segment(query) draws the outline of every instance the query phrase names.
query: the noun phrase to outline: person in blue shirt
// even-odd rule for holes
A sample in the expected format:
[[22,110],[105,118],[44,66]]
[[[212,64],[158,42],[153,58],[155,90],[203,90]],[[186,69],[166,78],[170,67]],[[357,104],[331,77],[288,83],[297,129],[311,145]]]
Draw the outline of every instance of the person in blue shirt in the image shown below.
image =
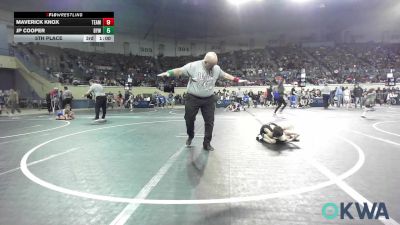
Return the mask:
[[248,94],[245,94],[243,97],[243,105],[247,105],[249,109],[250,107],[250,99]]
[[172,108],[173,108],[175,101],[174,96],[172,92],[171,91],[168,95],[167,102],[167,108],[169,104],[171,107]]
[[164,108],[166,103],[166,98],[162,95],[160,95],[158,96],[159,100],[160,107]]
[[335,95],[337,102],[337,107],[340,107],[343,103],[343,90],[341,86],[339,86],[336,88]]

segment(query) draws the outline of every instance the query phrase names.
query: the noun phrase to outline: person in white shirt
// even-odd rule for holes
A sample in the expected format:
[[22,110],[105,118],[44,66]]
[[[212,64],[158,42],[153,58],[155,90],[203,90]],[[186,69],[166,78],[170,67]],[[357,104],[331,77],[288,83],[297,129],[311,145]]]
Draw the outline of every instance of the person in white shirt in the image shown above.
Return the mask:
[[367,112],[371,111],[375,111],[374,106],[375,106],[376,98],[376,91],[372,88],[370,89],[369,89],[365,96],[365,104],[364,102],[365,107],[361,116],[361,117],[366,118],[366,116]]
[[130,107],[130,111],[133,111],[134,107],[134,95],[131,93],[129,96],[128,102],[129,102]]
[[343,92],[343,98],[344,104],[347,110],[348,109],[349,109],[351,102],[351,100],[350,91],[348,87],[347,86]]
[[197,113],[200,109],[203,115],[205,131],[203,143],[203,149],[209,151],[213,151],[214,149],[211,145],[212,136],[214,124],[215,104],[216,99],[214,93],[215,85],[218,79],[224,79],[233,81],[237,83],[244,83],[249,81],[233,76],[223,71],[218,65],[218,58],[216,52],[208,52],[202,60],[191,62],[182,67],[169,70],[158,75],[159,77],[168,76],[187,76],[189,80],[187,87],[187,94],[185,104],[185,119],[188,138],[186,142],[186,146],[190,146],[194,137],[194,127]]
[[391,90],[391,92],[390,90],[387,96],[387,101],[386,101],[389,106],[396,103],[396,99],[397,95],[394,93],[395,92]]
[[95,116],[94,120],[99,120],[100,107],[102,110],[102,118],[104,121],[106,114],[107,99],[102,85],[92,79],[89,81],[90,87],[88,91],[84,96],[85,97],[92,95],[95,100]]
[[64,90],[62,98],[63,99],[62,104],[62,106],[64,109],[67,104],[72,108],[72,101],[73,97],[72,93],[68,88],[66,85],[64,88]]

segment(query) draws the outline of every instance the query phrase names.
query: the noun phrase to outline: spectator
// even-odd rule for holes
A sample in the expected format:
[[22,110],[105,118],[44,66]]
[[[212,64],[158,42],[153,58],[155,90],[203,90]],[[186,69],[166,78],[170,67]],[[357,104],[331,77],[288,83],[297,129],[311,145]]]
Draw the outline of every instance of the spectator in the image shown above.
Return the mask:
[[336,89],[335,93],[335,97],[337,102],[337,107],[340,107],[342,105],[343,101],[343,91],[342,86],[338,86]]
[[354,95],[355,99],[354,101],[355,105],[355,107],[356,109],[358,104],[359,104],[361,109],[363,105],[363,89],[358,85],[360,84],[356,84],[355,88],[353,90]]
[[21,111],[19,107],[19,96],[17,92],[13,89],[10,89],[10,94],[8,98],[8,105],[9,105],[11,109],[11,113],[14,114],[15,111],[18,111],[16,112],[21,113]]
[[351,102],[350,89],[349,91],[348,87],[346,87],[343,92],[343,98],[344,104],[347,109],[349,109]]

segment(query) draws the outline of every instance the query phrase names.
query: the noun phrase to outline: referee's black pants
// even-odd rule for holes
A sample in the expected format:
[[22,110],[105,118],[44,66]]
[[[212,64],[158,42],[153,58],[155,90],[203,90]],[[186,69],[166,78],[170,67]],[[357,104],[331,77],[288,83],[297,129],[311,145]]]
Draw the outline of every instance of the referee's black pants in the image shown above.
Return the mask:
[[187,133],[190,139],[194,138],[194,126],[197,114],[200,108],[205,124],[205,131],[203,145],[207,145],[211,142],[214,123],[215,103],[215,99],[214,95],[207,97],[198,97],[191,94],[187,94],[185,105],[185,116],[184,116],[186,123]]
[[95,108],[95,119],[99,119],[100,108],[102,108],[102,119],[105,119],[106,111],[106,103],[107,101],[106,96],[98,96],[96,97]]
[[63,99],[62,104],[62,108],[65,109],[65,107],[68,103],[70,105],[71,111],[72,109],[72,99],[70,98],[65,98],[67,99]]
[[278,104],[274,112],[275,113],[277,112],[279,108],[283,105],[283,106],[280,110],[281,113],[287,105],[286,100],[285,101],[284,97],[280,96],[277,101]]
[[330,94],[323,94],[323,105],[325,109],[327,109],[329,105],[329,102]]

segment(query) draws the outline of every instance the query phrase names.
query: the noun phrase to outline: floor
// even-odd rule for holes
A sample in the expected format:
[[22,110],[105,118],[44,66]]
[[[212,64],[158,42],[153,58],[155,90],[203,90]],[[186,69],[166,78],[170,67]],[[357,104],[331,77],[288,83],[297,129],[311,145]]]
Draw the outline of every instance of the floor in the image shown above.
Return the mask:
[[[400,178],[400,107],[377,107],[376,111],[367,113],[367,118],[361,118],[361,109],[324,109],[319,108],[297,109],[287,109],[277,117],[272,117],[272,109],[259,108],[238,112],[229,112],[217,108],[212,145],[217,150],[209,152],[202,149],[203,121],[200,111],[196,121],[196,136],[191,147],[185,146],[186,136],[183,109],[146,109],[130,111],[112,111],[107,114],[107,122],[103,124],[92,124],[93,111],[79,111],[74,121],[57,121],[50,115],[37,115],[0,117],[0,224],[144,224],[148,225],[205,224],[272,224],[276,225],[319,224],[398,224],[400,220]],[[254,140],[262,123],[272,122],[289,124],[301,134],[299,142],[276,145],[263,144]],[[356,203],[383,203],[390,219],[361,218],[357,212]],[[321,214],[324,204],[332,202],[340,208],[337,218],[328,219]],[[355,219],[342,215],[341,202],[345,205],[352,204],[347,210]],[[329,216],[336,212],[331,206],[326,212]]]

